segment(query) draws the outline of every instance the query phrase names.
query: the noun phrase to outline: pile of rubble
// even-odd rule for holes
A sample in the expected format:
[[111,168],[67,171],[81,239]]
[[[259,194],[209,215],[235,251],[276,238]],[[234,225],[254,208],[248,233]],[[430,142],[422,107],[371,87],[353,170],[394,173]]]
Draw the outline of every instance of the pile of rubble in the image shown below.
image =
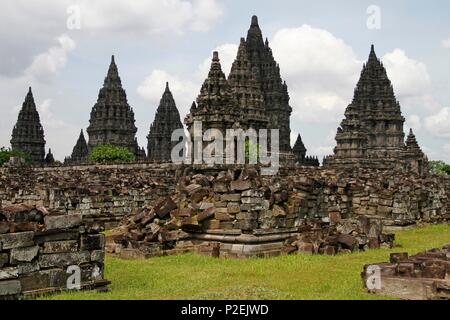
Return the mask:
[[105,242],[104,235],[100,233],[103,229],[97,224],[83,224],[81,215],[63,215],[58,212],[49,211],[43,207],[38,207],[22,205],[0,208],[0,299],[20,298],[25,296],[45,294],[70,289],[89,289],[106,290],[109,283],[103,277],[105,252],[104,248]]
[[127,219],[122,226],[112,232],[113,236],[107,247],[110,252],[135,257],[137,250],[148,256],[196,250],[203,251],[203,247],[214,248],[214,243],[220,243],[220,254],[224,256],[244,257],[273,255],[293,251],[334,254],[370,248],[378,248],[382,245],[392,246],[394,235],[383,235],[380,220],[361,217],[354,219],[342,219],[336,216],[319,218],[308,216],[303,209],[308,205],[307,195],[291,181],[276,176],[270,177],[260,176],[254,168],[221,171],[216,175],[194,174],[182,177],[175,192],[169,197],[161,199],[153,206],[146,207]]
[[395,234],[384,234],[382,231],[382,223],[378,220],[373,220],[366,217],[361,217],[358,219],[348,219],[342,220],[334,225],[320,221],[310,222],[298,228],[299,235],[287,241],[285,250],[287,253],[298,252],[316,254],[334,255],[341,253],[349,253],[357,251],[365,251],[369,249],[392,248],[394,244]]
[[450,244],[440,249],[434,249],[409,257],[407,253],[395,253],[390,255],[390,263],[384,263],[368,265],[364,266],[364,270],[361,274],[365,287],[369,292],[384,295],[410,300],[423,300],[450,299]]

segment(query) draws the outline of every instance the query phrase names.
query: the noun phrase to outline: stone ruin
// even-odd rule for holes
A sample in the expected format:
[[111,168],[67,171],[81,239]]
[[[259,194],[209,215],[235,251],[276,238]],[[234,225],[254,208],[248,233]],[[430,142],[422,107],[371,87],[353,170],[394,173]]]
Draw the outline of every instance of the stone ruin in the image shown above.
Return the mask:
[[450,246],[449,244],[440,249],[433,249],[409,257],[407,253],[395,253],[390,255],[390,262],[377,264],[365,265],[364,270],[361,275],[365,288],[372,293],[410,300],[429,300],[450,299]]
[[[46,294],[72,289],[95,289],[99,291],[105,291],[109,282],[104,279],[104,268],[105,244],[104,235],[100,233],[103,229],[96,223],[91,224],[83,222],[81,215],[68,215],[55,211],[49,211],[45,208],[25,205],[17,205],[0,208],[0,299],[14,299]],[[70,277],[75,273],[74,281]],[[80,277],[76,280],[77,272]]]
[[108,241],[108,252],[119,254],[123,257],[147,257],[193,251],[229,257],[252,257],[269,256],[298,251],[321,254],[334,254],[384,246],[391,247],[394,239],[393,234],[383,234],[383,227],[390,230],[414,224],[418,221],[443,222],[448,220],[447,193],[436,184],[436,195],[430,195],[431,184],[422,190],[404,177],[374,177],[368,174],[365,181],[363,173],[353,176],[318,170],[312,174],[267,177],[259,175],[256,167],[242,167],[208,174],[195,172],[182,176],[173,194],[143,208],[127,218]]

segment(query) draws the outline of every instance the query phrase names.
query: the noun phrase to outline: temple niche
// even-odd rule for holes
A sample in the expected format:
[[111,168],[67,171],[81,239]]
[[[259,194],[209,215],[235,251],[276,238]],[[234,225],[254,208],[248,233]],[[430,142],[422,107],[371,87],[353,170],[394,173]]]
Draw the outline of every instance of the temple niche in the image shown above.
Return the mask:
[[137,142],[136,135],[137,129],[135,125],[135,118],[133,109],[128,104],[126,93],[122,86],[114,56],[112,56],[110,66],[102,88],[100,89],[97,102],[92,109],[90,117],[90,124],[87,130],[89,137],[88,147],[90,151],[97,146],[107,144],[120,147],[125,147],[135,155],[138,160],[145,158],[145,150],[139,147]]
[[360,78],[355,90],[353,101],[347,108],[345,112],[345,117],[337,131],[336,138],[337,145],[334,150],[334,155],[324,158],[324,165],[334,167],[367,167],[383,169],[389,169],[396,168],[410,170],[420,174],[427,172],[427,159],[421,150],[412,132],[405,144],[405,135],[403,130],[405,119],[402,115],[400,105],[395,96],[392,84],[381,61],[377,58],[373,44],[367,62],[363,67]]
[[18,116],[17,122],[13,129],[11,142],[12,150],[21,151],[27,153],[30,157],[30,161],[34,164],[45,164],[45,146],[46,142],[44,138],[44,131],[40,121],[39,113],[37,111],[31,87],[30,87]]
[[166,83],[166,87],[156,112],[154,122],[151,124],[149,133],[147,137],[148,143],[148,160],[155,161],[171,161],[171,151],[175,145],[179,143],[179,141],[172,142],[171,140],[173,132],[178,129],[183,129],[183,125],[174,99],[169,87],[169,83]]

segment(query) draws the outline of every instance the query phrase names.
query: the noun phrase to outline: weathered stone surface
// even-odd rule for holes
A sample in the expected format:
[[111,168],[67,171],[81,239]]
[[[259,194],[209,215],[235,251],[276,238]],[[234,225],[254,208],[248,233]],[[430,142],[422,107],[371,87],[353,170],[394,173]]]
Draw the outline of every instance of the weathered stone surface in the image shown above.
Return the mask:
[[21,291],[21,285],[20,281],[16,280],[11,280],[7,281],[0,281],[0,297],[2,296],[15,295],[19,294]]
[[44,219],[45,225],[47,230],[63,229],[67,229],[79,226],[81,224],[82,220],[82,216],[80,215],[61,215],[57,216],[46,216]]
[[0,243],[2,243],[3,250],[30,246],[33,245],[34,232],[19,232],[21,233],[16,233],[4,234],[0,235]]
[[247,190],[251,188],[251,184],[249,180],[239,180],[235,181],[232,181],[230,186],[231,190],[240,191],[242,191]]
[[43,248],[42,253],[46,254],[51,253],[71,252],[75,252],[78,251],[78,241],[74,240],[69,240],[65,241],[59,241],[45,242]]
[[37,255],[39,251],[39,246],[34,246],[19,248],[15,248],[11,250],[10,257],[10,263],[12,264],[16,264],[20,262],[31,262]]
[[29,263],[22,263],[17,266],[19,276],[22,275],[28,274],[34,272],[39,271],[40,267],[39,268],[39,263],[36,261]]
[[81,250],[90,250],[88,251],[95,250],[102,250],[104,249],[105,241],[105,236],[102,234],[97,234],[95,235],[85,235],[81,236],[80,249]]
[[1,268],[9,262],[9,258],[8,253],[0,253],[0,268]]
[[[399,253],[391,254],[390,263],[384,263],[372,265],[365,265],[361,275],[364,285],[369,292],[403,299],[414,300],[427,300],[450,299],[450,282],[448,274],[450,247],[448,244],[441,249],[434,249],[408,257],[408,253]],[[373,270],[375,268],[379,269],[379,286],[375,286],[371,285],[372,278],[374,277]]]
[[4,280],[13,279],[18,277],[18,268],[16,267],[7,267],[0,269],[0,280]]
[[70,253],[44,254],[39,256],[39,264],[41,268],[58,267],[65,267],[71,265],[78,265],[84,263],[90,262],[90,255],[89,251],[79,251],[81,252]]

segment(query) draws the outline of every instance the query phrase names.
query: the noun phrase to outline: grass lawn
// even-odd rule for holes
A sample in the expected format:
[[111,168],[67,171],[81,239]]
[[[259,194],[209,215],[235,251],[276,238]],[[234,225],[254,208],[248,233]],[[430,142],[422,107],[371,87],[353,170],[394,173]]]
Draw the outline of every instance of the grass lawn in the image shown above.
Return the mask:
[[360,273],[364,264],[389,261],[389,253],[406,251],[413,254],[450,243],[450,225],[436,225],[397,233],[397,247],[391,250],[383,249],[359,253],[342,255],[333,257],[300,255],[284,256],[268,259],[234,260],[217,259],[190,254],[133,261],[107,257],[106,262],[106,278],[112,282],[109,293],[81,292],[70,292],[43,298],[47,299],[157,299],[289,299],[380,299],[380,297],[366,293],[362,286]]

